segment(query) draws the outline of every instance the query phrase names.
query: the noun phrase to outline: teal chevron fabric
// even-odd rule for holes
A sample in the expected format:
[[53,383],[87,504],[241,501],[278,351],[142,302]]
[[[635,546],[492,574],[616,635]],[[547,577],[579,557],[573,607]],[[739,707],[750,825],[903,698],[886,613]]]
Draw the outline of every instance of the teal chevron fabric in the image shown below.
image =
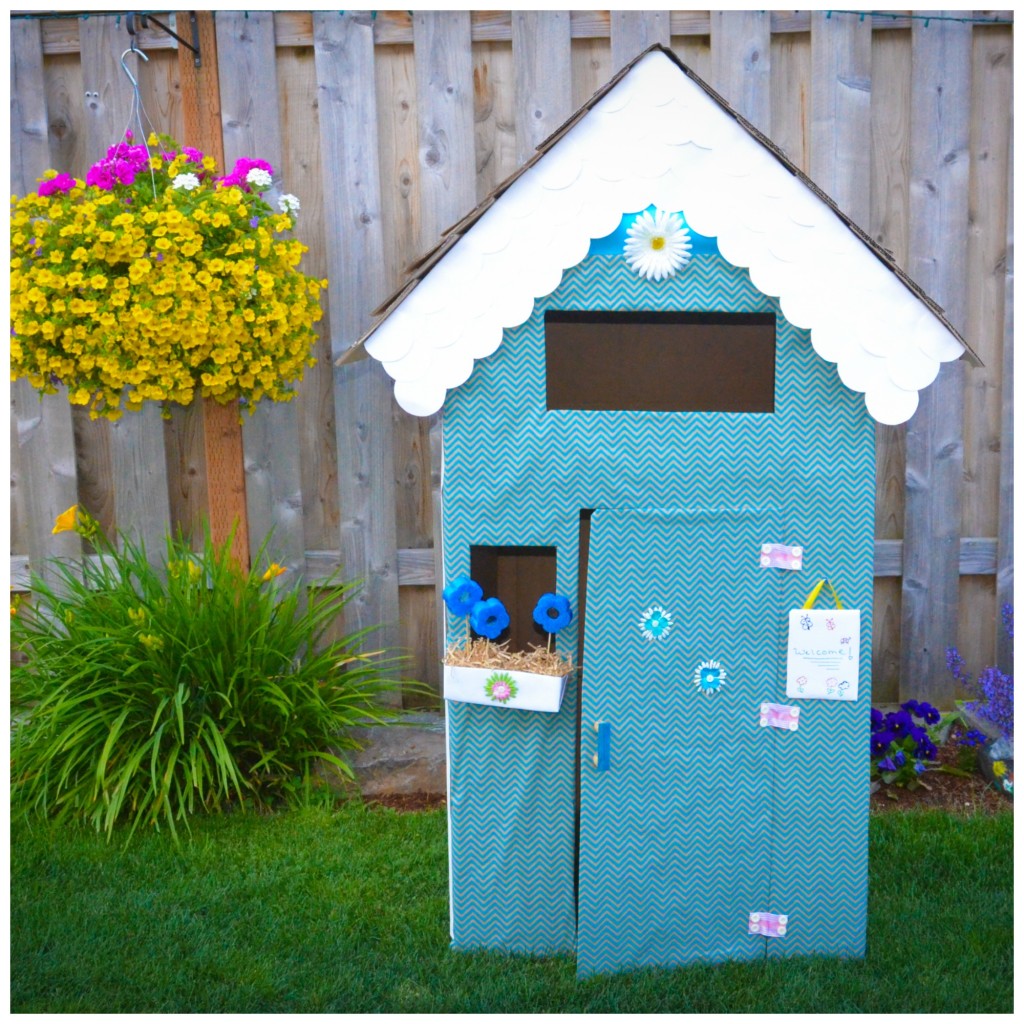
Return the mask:
[[[557,290],[535,304],[532,318],[507,334],[499,351],[478,363],[470,380],[448,396],[444,414],[443,536],[446,577],[469,572],[471,545],[551,545],[557,548],[557,587],[579,607],[579,510],[778,508],[776,534],[757,540],[802,545],[806,551],[802,572],[767,569],[756,580],[774,580],[774,596],[761,614],[775,629],[776,670],[757,697],[786,704],[784,672],[785,612],[801,603],[817,577],[832,577],[846,603],[862,612],[861,677],[857,702],[802,701],[799,732],[760,731],[771,784],[767,906],[747,908],[734,926],[742,946],[748,911],[760,909],[790,916],[788,936],[762,940],[768,955],[861,955],[865,944],[868,781],[863,755],[869,731],[874,463],[874,426],[859,395],[847,391],[831,366],[814,353],[807,334],[782,318],[777,302],[755,289],[747,272],[712,254],[698,256],[673,278],[655,283],[638,278],[617,255],[593,255],[565,273]],[[584,728],[581,752],[577,723],[580,682],[574,682],[557,715],[448,703],[453,946],[549,955],[576,950],[576,775],[579,758],[586,781],[594,732]],[[772,414],[546,411],[544,375],[544,311],[550,308],[775,312],[777,319],[776,412]],[[608,969],[595,946],[579,944],[580,973]],[[721,721],[721,772],[727,774],[734,721]],[[723,579],[716,599],[736,604],[749,597]],[[560,649],[577,651],[576,621],[557,636]],[[602,896],[589,882],[579,893],[581,923],[587,920],[586,902]],[[585,781],[580,829],[593,826]],[[624,608],[623,644],[631,621],[645,609]],[[623,536],[622,545],[636,549],[638,537]],[[729,388],[729,367],[722,367],[721,387]],[[640,814],[634,799],[621,813]],[[450,619],[451,639],[464,628]],[[619,900],[620,919],[633,912]]]
[[[629,968],[764,957],[766,938],[749,935],[745,926],[751,909],[766,908],[770,900],[772,844],[774,752],[755,711],[772,694],[779,667],[776,621],[765,610],[778,608],[779,574],[762,570],[750,553],[778,530],[777,510],[713,510],[701,511],[600,509],[592,516],[585,626],[583,722],[608,721],[612,728],[612,769],[582,772],[582,816],[580,838],[579,967],[585,973]],[[642,633],[636,612],[655,605],[671,615],[671,626],[649,639]],[[693,678],[699,665],[714,663],[720,689],[703,693]],[[584,756],[594,744],[593,730],[584,729]]]

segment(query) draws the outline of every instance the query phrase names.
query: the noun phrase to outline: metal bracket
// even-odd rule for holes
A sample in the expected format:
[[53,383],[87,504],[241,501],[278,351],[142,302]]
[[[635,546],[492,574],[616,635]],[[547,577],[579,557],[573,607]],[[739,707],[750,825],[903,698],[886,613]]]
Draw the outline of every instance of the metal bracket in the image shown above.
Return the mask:
[[[197,18],[194,11],[189,13],[193,43],[189,43],[169,27],[151,15],[130,12],[126,16],[126,27],[132,42],[132,48],[135,49],[135,37],[137,30],[148,29],[150,20],[158,28],[194,53],[194,64],[197,69],[202,66]],[[138,17],[138,25],[135,24]]]

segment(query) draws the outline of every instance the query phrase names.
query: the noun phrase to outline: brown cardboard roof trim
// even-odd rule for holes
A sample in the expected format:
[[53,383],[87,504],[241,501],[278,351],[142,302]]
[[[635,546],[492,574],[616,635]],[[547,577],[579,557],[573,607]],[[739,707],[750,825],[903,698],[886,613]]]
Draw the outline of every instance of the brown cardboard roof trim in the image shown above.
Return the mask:
[[847,216],[829,196],[787,157],[775,143],[730,106],[724,98],[683,63],[671,49],[658,42],[642,51],[537,147],[536,152],[518,169],[494,188],[482,202],[465,216],[443,232],[439,242],[407,267],[406,273],[412,275],[409,281],[377,307],[371,315],[378,318],[359,340],[338,359],[339,364],[361,356],[364,344],[386,318],[430,272],[433,268],[509,187],[553,147],[606,95],[649,53],[658,50],[668,57],[696,84],[834,212],[898,279],[937,316],[940,321],[964,347],[967,358],[974,366],[984,365],[979,357],[945,315],[942,307],[923,290],[896,262],[892,253],[884,248]]

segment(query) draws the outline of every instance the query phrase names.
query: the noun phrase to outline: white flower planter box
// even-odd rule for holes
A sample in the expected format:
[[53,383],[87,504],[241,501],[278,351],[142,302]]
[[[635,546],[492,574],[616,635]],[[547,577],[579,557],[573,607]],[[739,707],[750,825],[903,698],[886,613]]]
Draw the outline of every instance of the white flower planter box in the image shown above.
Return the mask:
[[553,713],[559,711],[569,675],[555,676],[497,669],[444,665],[444,697],[448,700],[485,705],[492,707]]

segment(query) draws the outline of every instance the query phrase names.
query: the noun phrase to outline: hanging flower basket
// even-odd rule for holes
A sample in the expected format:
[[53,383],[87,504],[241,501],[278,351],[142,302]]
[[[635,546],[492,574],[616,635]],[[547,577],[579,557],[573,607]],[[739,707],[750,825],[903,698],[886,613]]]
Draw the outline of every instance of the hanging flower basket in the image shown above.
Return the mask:
[[240,400],[251,410],[259,399],[289,400],[305,366],[314,366],[315,322],[322,317],[318,292],[327,284],[296,269],[306,248],[298,239],[283,237],[294,228],[299,202],[294,196],[280,196],[275,210],[261,195],[272,185],[273,168],[263,160],[239,159],[230,175],[217,177],[214,159],[163,136],[149,136],[148,146],[132,144],[130,133],[81,179],[48,170],[34,193],[11,201],[11,379],[26,378],[40,392],[52,393],[63,384],[73,405],[88,406],[91,417],[114,420],[148,400],[189,404],[197,393],[225,404]]

